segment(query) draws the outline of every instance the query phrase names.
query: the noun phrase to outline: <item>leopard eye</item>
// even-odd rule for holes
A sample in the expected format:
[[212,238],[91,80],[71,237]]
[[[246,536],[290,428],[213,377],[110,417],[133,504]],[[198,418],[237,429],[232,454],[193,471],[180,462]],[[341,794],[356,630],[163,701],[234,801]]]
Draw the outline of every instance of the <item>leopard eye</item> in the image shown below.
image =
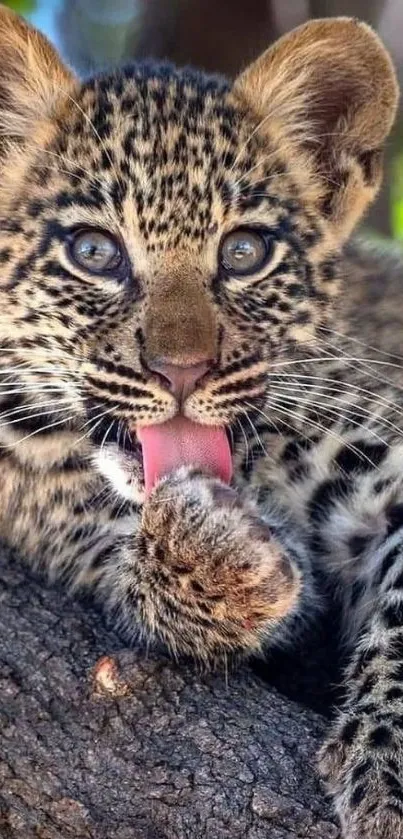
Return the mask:
[[81,268],[84,268],[87,272],[99,275],[120,272],[125,260],[119,243],[113,235],[94,229],[89,228],[76,231],[69,239],[68,246],[70,258]]
[[220,255],[220,262],[222,267],[226,274],[236,277],[241,277],[253,274],[261,270],[271,257],[273,249],[273,242],[269,235],[266,231],[261,231],[253,229],[242,228],[238,228],[225,236],[221,244]]

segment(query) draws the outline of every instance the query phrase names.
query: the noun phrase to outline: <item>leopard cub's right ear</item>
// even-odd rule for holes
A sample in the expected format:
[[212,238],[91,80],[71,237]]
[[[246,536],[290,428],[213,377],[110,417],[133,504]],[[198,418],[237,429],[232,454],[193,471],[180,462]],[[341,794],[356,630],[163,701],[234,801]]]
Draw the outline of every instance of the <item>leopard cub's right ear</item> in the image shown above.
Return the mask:
[[12,141],[20,141],[32,137],[36,126],[42,122],[52,120],[69,101],[69,95],[73,95],[78,83],[73,74],[63,63],[55,50],[46,37],[5,6],[0,5],[0,135]]

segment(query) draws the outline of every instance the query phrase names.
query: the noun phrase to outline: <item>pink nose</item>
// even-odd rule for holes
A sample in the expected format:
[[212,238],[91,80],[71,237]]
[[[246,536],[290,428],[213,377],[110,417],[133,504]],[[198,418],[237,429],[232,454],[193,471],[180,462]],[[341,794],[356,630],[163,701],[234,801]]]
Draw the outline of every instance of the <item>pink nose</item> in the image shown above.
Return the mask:
[[149,369],[156,373],[160,379],[162,385],[173,393],[179,403],[184,403],[189,396],[193,393],[200,381],[212,367],[213,362],[206,360],[190,366],[180,366],[163,361],[149,362]]

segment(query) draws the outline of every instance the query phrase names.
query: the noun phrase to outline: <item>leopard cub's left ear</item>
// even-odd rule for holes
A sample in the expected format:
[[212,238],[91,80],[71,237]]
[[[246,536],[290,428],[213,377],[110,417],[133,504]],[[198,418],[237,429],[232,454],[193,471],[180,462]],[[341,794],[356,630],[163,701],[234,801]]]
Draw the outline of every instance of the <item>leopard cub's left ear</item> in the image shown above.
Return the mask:
[[283,156],[306,200],[315,203],[333,224],[340,240],[347,236],[377,192],[381,178],[382,148],[393,124],[398,102],[398,86],[391,58],[379,38],[369,26],[351,18],[331,18],[311,21],[284,36],[243,72],[234,84],[233,93],[242,106],[253,113],[267,139]]
[[69,69],[65,66],[54,48],[45,36],[8,8],[0,3],[0,139],[6,138],[6,147],[10,143],[22,144],[26,141],[31,142],[39,125],[52,122],[69,102],[69,98],[76,90],[78,83]]

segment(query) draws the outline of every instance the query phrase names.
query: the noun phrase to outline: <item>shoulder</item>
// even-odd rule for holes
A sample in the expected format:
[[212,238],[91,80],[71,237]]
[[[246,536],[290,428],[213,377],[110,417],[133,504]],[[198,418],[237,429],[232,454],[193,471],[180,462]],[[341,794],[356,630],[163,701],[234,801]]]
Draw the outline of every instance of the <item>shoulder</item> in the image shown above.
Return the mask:
[[366,343],[382,351],[403,355],[403,244],[391,242],[374,242],[361,238],[354,238],[345,248],[341,267],[344,283],[344,293],[341,301],[343,317],[348,332]]

